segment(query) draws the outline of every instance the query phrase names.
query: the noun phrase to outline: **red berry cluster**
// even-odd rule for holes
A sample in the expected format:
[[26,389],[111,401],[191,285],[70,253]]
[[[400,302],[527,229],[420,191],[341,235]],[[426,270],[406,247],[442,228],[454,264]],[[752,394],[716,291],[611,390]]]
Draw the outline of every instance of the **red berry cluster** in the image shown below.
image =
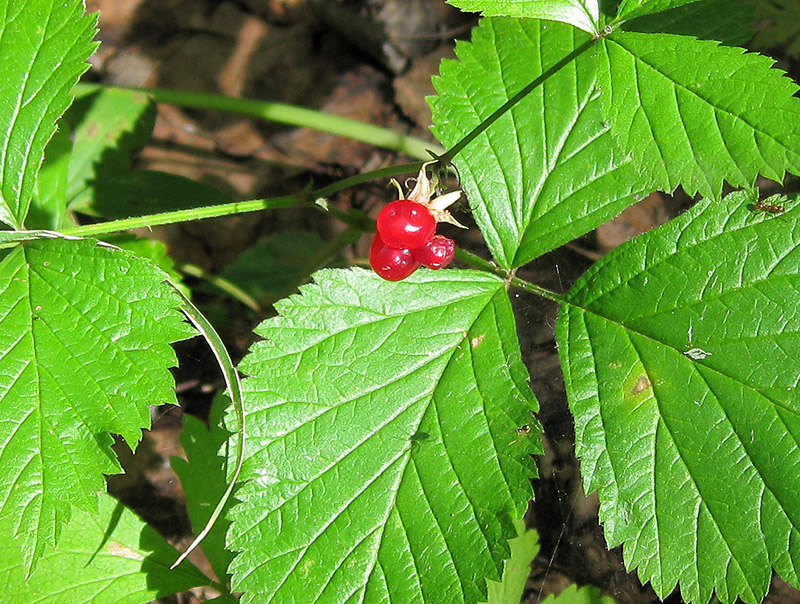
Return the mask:
[[421,265],[434,269],[444,268],[452,261],[455,253],[455,241],[435,232],[437,223],[429,208],[420,203],[402,198],[391,203],[382,210],[377,219],[377,227],[378,233],[374,236],[369,253],[370,264],[377,274],[390,281],[402,280],[411,274]]
[[426,171],[428,165],[436,162],[428,162],[421,167],[415,186],[406,196],[397,182],[392,180],[402,198],[387,205],[380,213],[377,220],[377,233],[372,242],[369,254],[370,264],[377,274],[390,281],[397,281],[406,278],[422,265],[432,269],[444,268],[454,259],[456,242],[436,232],[438,222],[447,222],[466,229],[445,209],[461,197],[461,191],[454,191],[432,199],[431,193],[436,188],[428,177]]

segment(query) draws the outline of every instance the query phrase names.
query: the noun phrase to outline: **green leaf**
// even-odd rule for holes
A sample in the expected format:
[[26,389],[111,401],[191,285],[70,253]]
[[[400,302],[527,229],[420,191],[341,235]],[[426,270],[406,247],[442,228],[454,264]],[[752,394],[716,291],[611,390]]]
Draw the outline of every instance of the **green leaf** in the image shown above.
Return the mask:
[[82,97],[73,104],[64,116],[64,120],[71,125],[74,132],[74,146],[70,166],[67,192],[70,209],[84,211],[91,207],[94,196],[94,188],[106,181],[114,180],[127,174],[132,166],[131,153],[147,144],[151,136],[156,114],[155,106],[147,94],[143,92],[114,88],[107,88]]
[[139,237],[131,233],[120,233],[107,236],[104,241],[131,252],[141,258],[146,258],[159,268],[166,274],[173,285],[189,298],[191,298],[191,291],[182,282],[183,276],[175,270],[174,261],[168,252],[167,245],[163,242],[153,239]]
[[539,551],[538,533],[533,529],[526,529],[524,520],[517,520],[515,523],[518,536],[509,540],[511,556],[505,563],[501,582],[487,580],[488,592],[488,599],[486,604],[519,604],[531,571],[531,564]]
[[[247,456],[241,479],[248,480],[238,491],[228,543],[239,552],[231,567],[235,589],[246,592],[243,602],[317,603],[350,602],[474,602],[486,595],[485,577],[499,579],[503,559],[508,557],[507,539],[515,534],[512,519],[521,517],[532,494],[528,480],[536,473],[530,454],[541,450],[533,411],[537,409],[520,356],[512,310],[502,279],[476,271],[419,271],[403,282],[390,283],[365,270],[328,270],[316,273],[316,282],[277,306],[280,316],[262,323],[255,331],[265,339],[254,346],[239,368],[250,377],[244,380],[248,423]],[[521,434],[517,429],[527,424],[534,428]]]
[[111,447],[111,433],[121,434],[132,448],[139,442],[142,429],[150,424],[148,405],[175,402],[172,378],[167,368],[176,364],[170,342],[185,338],[191,332],[176,309],[178,297],[164,282],[166,275],[151,264],[128,253],[100,246],[92,241],[39,240],[16,247],[0,264],[0,477],[0,517],[14,528],[5,537],[18,542],[28,568],[57,537],[73,506],[89,511],[96,509],[96,493],[104,490],[104,475],[121,471]]
[[94,183],[91,191],[92,197],[91,204],[73,208],[82,212],[107,218],[127,218],[163,212],[195,208],[231,202],[230,198],[215,188],[203,183],[181,176],[158,171],[136,170],[100,180]]
[[[227,484],[226,461],[226,453],[231,434],[222,427],[222,417],[229,399],[219,395],[214,401],[208,421],[208,426],[200,420],[188,414],[184,414],[184,428],[180,439],[188,460],[176,457],[171,458],[171,465],[179,477],[186,496],[186,503],[194,534],[199,534],[206,524],[226,489]],[[225,547],[225,536],[230,523],[225,514],[217,519],[214,526],[202,542],[203,550],[221,582],[228,583],[230,578],[227,574],[227,570],[233,558],[233,553]]]
[[754,32],[751,26],[754,16],[753,6],[742,2],[731,2],[731,0],[703,0],[693,2],[664,12],[640,17],[624,24],[625,31],[633,31],[645,33],[664,33],[691,36],[707,40],[716,40],[728,45],[742,45],[752,37]]
[[325,243],[316,233],[295,229],[282,232],[258,242],[247,250],[233,263],[225,268],[221,276],[239,287],[255,298],[276,300],[286,294],[288,289],[308,275],[307,268],[325,247]]
[[45,229],[58,230],[68,225],[66,201],[66,189],[72,144],[68,127],[63,122],[51,139],[45,151],[45,157],[38,175],[37,192],[32,201],[26,223],[28,229]]
[[481,12],[485,17],[500,16],[541,19],[558,21],[574,26],[591,34],[599,33],[601,29],[598,24],[600,16],[600,6],[598,0],[447,0],[448,3],[468,12]]
[[37,173],[43,157],[45,145],[55,130],[57,120],[71,102],[71,89],[81,75],[89,66],[86,61],[96,46],[92,39],[95,33],[96,15],[85,16],[83,2],[76,0],[0,0],[0,40],[0,80],[3,84],[3,94],[0,100],[0,132],[4,133],[0,147],[0,221],[16,228],[22,227],[35,191]]
[[625,562],[663,598],[678,584],[686,602],[707,602],[715,589],[721,602],[760,602],[769,586],[772,567],[785,579],[797,587],[800,537],[800,422],[800,316],[796,311],[800,288],[800,207],[796,198],[782,203],[791,209],[779,217],[751,210],[756,198],[740,191],[716,202],[703,201],[677,219],[614,250],[591,268],[569,292],[556,328],[570,407],[575,417],[576,444],[587,492],[598,490],[601,502],[600,515],[610,547],[623,543]]
[[734,186],[752,186],[759,174],[780,182],[786,171],[800,174],[800,99],[792,97],[799,88],[779,70],[770,68],[773,60],[714,42],[674,35],[626,32],[610,35],[601,42],[601,83],[605,111],[615,137],[622,148],[631,150],[637,166],[657,188],[670,191],[681,185],[690,196],[698,192],[705,197],[720,198],[723,180]]
[[599,588],[588,586],[584,586],[579,588],[575,585],[570,585],[557,595],[550,595],[542,601],[542,604],[614,604],[614,600],[607,596],[602,596]]
[[[97,514],[76,510],[68,524],[64,527],[58,547],[44,555],[32,575],[26,579],[26,563],[14,540],[3,538],[0,542],[0,589],[6,602],[30,604],[62,604],[66,602],[86,604],[139,604],[210,583],[209,579],[191,564],[185,564],[175,571],[168,570],[177,553],[154,529],[149,527],[132,512],[110,496],[103,494],[100,498]],[[11,516],[0,518],[0,533],[7,537],[15,530]]]
[[[627,156],[616,151],[613,140],[603,120],[596,80],[596,58],[591,50],[569,63],[523,99],[454,158],[478,224],[497,263],[504,268],[517,267],[584,234],[621,212],[644,189]],[[494,18],[484,19],[474,32],[472,43],[457,45],[458,61],[443,61],[440,77],[433,81],[440,96],[430,99],[434,121],[433,133],[450,148],[524,87],[587,40],[588,36],[566,25],[532,20]]]
[[696,2],[698,0],[621,0],[617,12],[618,19],[625,20],[646,15],[658,13]]

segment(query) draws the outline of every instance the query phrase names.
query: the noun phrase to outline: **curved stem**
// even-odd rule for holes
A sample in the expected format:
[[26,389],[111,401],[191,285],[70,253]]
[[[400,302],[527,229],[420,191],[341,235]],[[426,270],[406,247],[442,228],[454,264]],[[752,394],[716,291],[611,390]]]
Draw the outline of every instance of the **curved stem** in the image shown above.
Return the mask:
[[197,547],[212,529],[216,521],[222,513],[232,494],[244,463],[245,432],[245,415],[241,381],[238,373],[221,338],[207,319],[174,283],[168,282],[181,298],[180,309],[205,339],[215,356],[225,381],[239,424],[239,441],[235,457],[233,471],[229,478],[228,486],[208,520],[205,526],[190,545],[178,558],[170,568],[174,569]]
[[[155,102],[190,108],[223,111],[262,119],[300,127],[305,127],[333,134],[366,143],[423,160],[429,160],[445,150],[436,144],[416,137],[405,135],[389,129],[303,107],[282,103],[230,97],[216,94],[154,88],[127,88],[123,89],[146,93],[151,96]],[[80,83],[75,87],[75,93],[79,95],[91,93],[104,87],[98,84]]]
[[258,313],[263,312],[257,301],[245,291],[230,281],[218,275],[210,273],[201,267],[190,263],[180,263],[175,268],[180,272],[203,280],[225,293],[245,306]]

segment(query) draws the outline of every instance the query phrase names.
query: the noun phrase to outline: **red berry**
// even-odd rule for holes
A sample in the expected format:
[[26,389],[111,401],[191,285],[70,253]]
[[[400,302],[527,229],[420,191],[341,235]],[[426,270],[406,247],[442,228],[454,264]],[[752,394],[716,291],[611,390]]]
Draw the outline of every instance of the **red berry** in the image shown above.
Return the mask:
[[436,221],[428,208],[421,204],[410,200],[397,200],[387,205],[380,213],[377,220],[377,230],[386,245],[393,248],[417,249],[424,246],[434,235],[436,228]]
[[411,251],[413,258],[425,266],[432,269],[440,269],[445,267],[451,263],[454,257],[456,245],[454,241],[442,235],[438,234],[432,237],[424,247]]
[[380,234],[376,234],[373,239],[369,253],[369,257],[370,265],[377,274],[387,280],[392,281],[398,281],[407,277],[411,274],[420,266],[420,262],[414,259],[409,249],[405,248],[394,248],[387,246],[382,239]]

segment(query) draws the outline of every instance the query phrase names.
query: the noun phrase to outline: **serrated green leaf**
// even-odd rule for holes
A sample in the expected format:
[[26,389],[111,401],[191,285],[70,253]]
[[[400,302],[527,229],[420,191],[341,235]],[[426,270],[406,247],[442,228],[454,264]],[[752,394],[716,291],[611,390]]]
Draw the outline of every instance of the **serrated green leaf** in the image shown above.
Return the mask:
[[[171,465],[179,477],[186,496],[186,503],[194,534],[199,534],[206,524],[225,491],[227,486],[226,455],[230,434],[222,425],[222,417],[229,399],[219,395],[215,400],[206,426],[202,421],[189,415],[184,415],[184,428],[180,439],[188,460],[176,457],[171,458]],[[227,575],[227,570],[233,558],[233,553],[225,547],[225,537],[230,521],[224,515],[219,517],[211,531],[206,535],[202,543],[203,550],[215,573],[222,583],[228,583],[230,579]],[[230,502],[225,511],[230,508]]]
[[654,14],[670,10],[681,6],[690,4],[698,0],[621,0],[617,12],[618,19],[625,20],[646,15]]
[[16,228],[22,227],[35,191],[37,173],[42,160],[45,146],[55,129],[56,121],[71,102],[71,90],[81,74],[89,67],[87,60],[96,46],[92,41],[95,33],[96,17],[84,15],[84,2],[77,0],[0,0],[0,80],[3,84],[3,93],[0,99],[0,130],[3,134],[0,146],[0,221]]
[[[168,568],[177,552],[153,529],[140,520],[136,515],[110,496],[103,494],[99,500],[99,509],[95,514],[77,510],[63,530],[59,544],[55,550],[44,555],[32,575],[26,579],[26,564],[13,539],[0,539],[0,591],[5,602],[23,604],[62,604],[69,603],[92,604],[139,604],[210,583],[209,579],[191,564],[185,564],[173,571]],[[13,532],[14,524],[8,516],[0,520],[0,534],[7,536]]]
[[607,596],[602,596],[600,591],[597,587],[587,586],[579,587],[575,585],[570,585],[557,595],[550,595],[542,601],[542,604],[615,604],[614,600]]
[[[618,152],[603,120],[596,82],[596,58],[592,52],[579,56],[527,96],[454,158],[477,222],[496,261],[504,268],[517,267],[595,228],[627,207],[644,188],[626,156]],[[443,61],[440,76],[433,81],[440,96],[430,99],[434,121],[433,131],[446,147],[452,146],[544,71],[586,41],[589,37],[566,25],[533,20],[496,18],[484,19],[474,32],[472,43],[457,45],[458,61]]]
[[756,198],[740,191],[716,202],[704,201],[677,219],[614,250],[589,270],[569,293],[556,328],[570,406],[575,417],[576,444],[587,492],[598,490],[601,502],[600,515],[609,545],[624,544],[624,560],[664,598],[678,583],[685,601],[707,602],[715,589],[721,602],[761,602],[769,585],[773,568],[792,585],[798,585],[797,562],[800,558],[800,452],[800,399],[800,316],[796,311],[800,288],[800,205],[796,198],[781,203],[790,209],[780,217],[752,211]]
[[763,49],[779,49],[787,55],[800,55],[800,4],[795,0],[750,0],[755,7],[758,26],[758,32],[753,40],[753,47]]
[[[532,494],[528,479],[536,473],[530,454],[541,450],[533,411],[537,408],[520,358],[511,306],[502,279],[478,271],[419,271],[403,282],[390,283],[365,270],[321,270],[314,284],[301,288],[302,294],[277,304],[280,316],[262,323],[256,331],[265,339],[255,345],[242,364],[248,423],[247,457],[241,478],[248,481],[238,491],[228,543],[239,552],[231,567],[235,589],[245,591],[243,602],[317,603],[350,602],[444,603],[475,602],[486,595],[485,577],[498,579],[503,559],[509,557],[506,539],[514,535],[513,518],[521,517]],[[526,423],[534,428],[521,434],[516,430]]]
[[0,518],[14,529],[4,537],[17,541],[29,568],[58,535],[73,505],[91,512],[96,506],[96,493],[104,490],[104,475],[121,471],[112,450],[110,433],[121,434],[133,448],[139,442],[142,428],[150,425],[148,405],[175,402],[172,377],[166,368],[175,365],[175,355],[169,343],[186,337],[191,333],[176,309],[178,298],[164,282],[166,275],[146,261],[125,252],[99,246],[93,241],[42,240],[18,246],[0,264],[0,477]]
[[754,15],[753,6],[742,2],[731,2],[731,0],[700,0],[667,11],[638,18],[624,24],[624,30],[645,33],[663,33],[692,36],[707,40],[716,40],[729,45],[742,45],[752,37],[754,32],[751,26]]
[[462,10],[470,12],[481,12],[484,17],[500,16],[541,19],[557,21],[574,26],[591,34],[599,33],[600,6],[598,0],[447,0],[448,4],[452,4]]
[[780,182],[786,171],[800,174],[800,99],[792,97],[799,88],[779,70],[770,68],[773,63],[771,59],[709,41],[674,35],[625,32],[612,35],[601,41],[601,83],[604,111],[611,123],[612,132],[622,148],[630,150],[639,168],[657,188],[670,191],[681,185],[690,196],[699,193],[706,197],[719,198],[724,180],[735,186],[752,186],[759,174]]
[[84,211],[91,209],[94,196],[94,188],[105,181],[112,181],[126,175],[132,166],[131,153],[149,142],[155,120],[155,105],[145,92],[114,88],[107,88],[82,97],[74,102],[63,118],[73,129],[75,142],[70,164],[67,192],[67,197],[70,209]]
[[511,555],[504,565],[502,581],[487,581],[488,597],[486,604],[519,604],[531,571],[531,564],[540,550],[538,534],[534,529],[526,529],[524,520],[516,520],[515,524],[518,536],[509,540]]
[[164,242],[148,238],[138,237],[130,232],[110,235],[105,238],[106,242],[131,252],[138,257],[148,259],[165,273],[173,285],[181,291],[187,298],[191,299],[191,290],[183,284],[183,276],[176,271],[174,262],[168,251],[167,246]]

